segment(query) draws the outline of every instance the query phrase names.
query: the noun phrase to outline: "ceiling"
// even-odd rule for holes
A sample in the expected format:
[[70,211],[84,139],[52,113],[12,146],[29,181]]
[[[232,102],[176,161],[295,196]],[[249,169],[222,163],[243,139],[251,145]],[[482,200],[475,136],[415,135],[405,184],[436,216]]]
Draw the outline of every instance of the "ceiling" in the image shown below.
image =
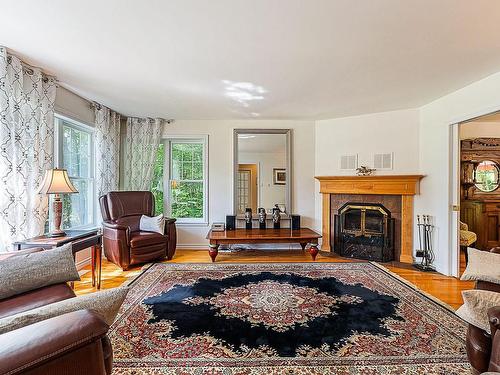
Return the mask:
[[57,76],[63,86],[89,99],[98,101],[126,115],[189,119],[265,118],[270,119],[321,119],[417,107],[500,70],[500,0],[488,0],[195,0],[93,0],[79,1],[1,0],[0,43],[25,60]]

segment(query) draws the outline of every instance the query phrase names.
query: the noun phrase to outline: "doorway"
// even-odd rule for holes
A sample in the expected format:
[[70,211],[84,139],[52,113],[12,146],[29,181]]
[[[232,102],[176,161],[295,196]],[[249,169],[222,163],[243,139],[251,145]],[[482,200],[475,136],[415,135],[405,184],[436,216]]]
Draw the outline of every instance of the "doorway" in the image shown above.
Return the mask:
[[458,277],[462,274],[465,269],[467,261],[467,247],[473,247],[481,250],[488,251],[494,247],[500,246],[500,113],[496,112],[457,124],[456,145],[458,156],[456,165],[457,172],[455,177],[458,182],[456,193],[459,199],[459,213],[457,223],[453,223],[458,226],[458,257]]
[[258,188],[258,171],[257,164],[238,164],[237,186],[238,200],[238,214],[243,214],[246,208],[251,208],[253,212],[257,212],[257,206],[258,198],[257,194]]

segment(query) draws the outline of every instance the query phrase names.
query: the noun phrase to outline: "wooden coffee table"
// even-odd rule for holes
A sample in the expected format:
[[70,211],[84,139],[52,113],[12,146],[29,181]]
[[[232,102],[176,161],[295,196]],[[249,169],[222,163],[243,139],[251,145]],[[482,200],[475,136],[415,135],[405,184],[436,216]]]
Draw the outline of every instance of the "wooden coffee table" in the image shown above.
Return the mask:
[[308,243],[310,246],[309,252],[315,261],[318,252],[318,239],[323,236],[308,228],[303,228],[295,230],[289,228],[273,229],[270,228],[266,229],[237,229],[229,231],[219,232],[210,230],[206,237],[209,241],[209,255],[214,263],[218,253],[218,249],[221,244],[232,244],[285,243],[299,243],[304,251]]

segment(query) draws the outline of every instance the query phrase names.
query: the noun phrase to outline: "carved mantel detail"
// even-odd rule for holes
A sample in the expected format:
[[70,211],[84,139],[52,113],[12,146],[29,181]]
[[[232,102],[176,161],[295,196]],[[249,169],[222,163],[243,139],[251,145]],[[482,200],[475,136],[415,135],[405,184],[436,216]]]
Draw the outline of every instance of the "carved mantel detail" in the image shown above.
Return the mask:
[[413,199],[414,195],[419,194],[419,184],[424,175],[384,175],[382,176],[319,176],[315,177],[320,183],[320,192],[323,196],[322,205],[322,231],[323,239],[322,250],[327,251],[332,251],[330,242],[331,236],[331,194],[353,194],[396,195],[401,196],[402,219],[401,220],[401,249],[400,262],[413,263]]

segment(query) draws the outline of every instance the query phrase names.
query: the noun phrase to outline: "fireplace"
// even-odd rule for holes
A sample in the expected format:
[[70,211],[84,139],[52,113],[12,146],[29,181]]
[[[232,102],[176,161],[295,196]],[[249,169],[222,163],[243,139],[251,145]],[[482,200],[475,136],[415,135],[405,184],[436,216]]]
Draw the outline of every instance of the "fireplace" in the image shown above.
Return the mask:
[[341,256],[376,261],[386,262],[394,260],[394,225],[395,219],[391,218],[391,212],[381,204],[371,203],[348,202],[339,208],[338,212],[334,217],[334,248],[338,251]]

